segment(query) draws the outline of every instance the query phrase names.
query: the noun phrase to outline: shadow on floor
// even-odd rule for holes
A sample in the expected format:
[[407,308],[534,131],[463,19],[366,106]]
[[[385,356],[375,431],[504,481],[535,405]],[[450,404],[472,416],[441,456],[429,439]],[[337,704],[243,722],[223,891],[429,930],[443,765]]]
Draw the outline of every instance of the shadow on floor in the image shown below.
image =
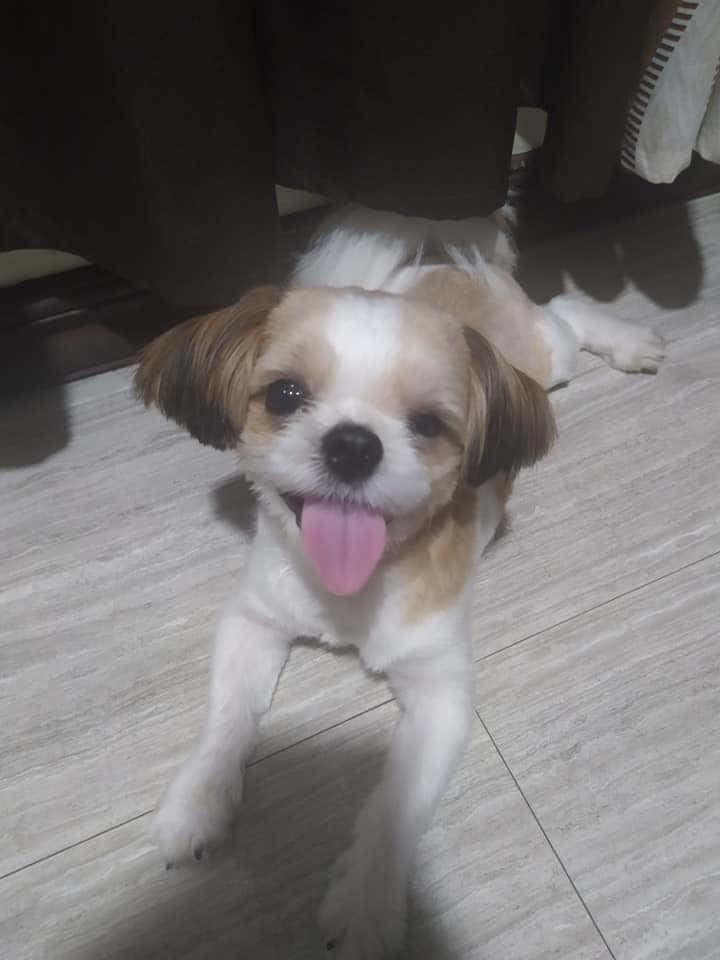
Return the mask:
[[64,388],[42,336],[28,329],[3,333],[0,337],[0,468],[14,468],[42,463],[68,445],[71,434],[70,419],[65,402]]
[[[533,300],[543,303],[562,291],[566,275],[582,292],[600,302],[611,302],[632,282],[652,302],[665,309],[680,309],[696,300],[703,281],[703,261],[694,235],[687,205],[679,203],[598,227],[589,224],[588,234],[577,232],[534,246],[520,255],[518,279]],[[3,332],[0,339],[0,468],[40,464],[64,447],[71,437],[70,417],[66,409],[59,363],[42,332],[29,329]]]
[[631,283],[654,303],[665,309],[678,309],[693,303],[701,289],[704,273],[703,262],[686,205],[679,204],[649,211],[641,217],[615,221],[600,228],[591,227],[588,235],[578,232],[532,247],[520,254],[518,279],[532,300],[543,304],[562,291],[565,274],[584,293],[600,302],[613,301]]
[[[155,849],[134,860],[132,882],[127,882],[127,859],[120,855],[125,881],[121,887],[107,878],[107,916],[94,915],[87,925],[101,934],[90,943],[76,927],[71,960],[183,960],[234,960],[246,956],[258,960],[311,960],[326,955],[314,919],[326,887],[329,868],[348,843],[359,808],[379,776],[386,746],[366,733],[328,742],[325,751],[311,741],[259,762],[249,768],[243,805],[229,849],[209,862],[165,871]],[[411,904],[410,952],[402,955],[413,960],[463,960],[439,930],[426,920],[421,902]],[[67,960],[71,954],[58,953]]]
[[249,482],[241,475],[235,475],[223,481],[213,489],[212,494],[215,515],[226,524],[237,530],[246,538],[253,536],[256,528],[257,502]]

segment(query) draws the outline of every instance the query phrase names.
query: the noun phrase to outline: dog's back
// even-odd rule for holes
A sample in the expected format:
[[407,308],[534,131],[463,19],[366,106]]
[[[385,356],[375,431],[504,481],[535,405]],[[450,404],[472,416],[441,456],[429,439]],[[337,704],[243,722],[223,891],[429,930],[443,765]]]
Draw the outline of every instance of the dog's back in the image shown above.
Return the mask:
[[356,287],[405,295],[430,304],[440,315],[448,313],[486,337],[512,364],[546,387],[551,380],[547,340],[542,331],[543,312],[529,300],[511,274],[517,260],[511,237],[509,214],[504,210],[487,218],[438,222],[352,207],[340,211],[323,225],[308,251],[300,258],[292,280],[296,287]]
[[294,285],[304,287],[343,287],[356,286],[369,290],[385,290],[396,292],[399,271],[418,268],[429,263],[453,263],[464,268],[469,264],[491,263],[510,273],[515,272],[516,254],[511,235],[512,217],[508,207],[486,218],[474,218],[458,221],[434,221],[372,210],[352,205],[340,210],[325,221],[308,249],[299,260],[293,276]]

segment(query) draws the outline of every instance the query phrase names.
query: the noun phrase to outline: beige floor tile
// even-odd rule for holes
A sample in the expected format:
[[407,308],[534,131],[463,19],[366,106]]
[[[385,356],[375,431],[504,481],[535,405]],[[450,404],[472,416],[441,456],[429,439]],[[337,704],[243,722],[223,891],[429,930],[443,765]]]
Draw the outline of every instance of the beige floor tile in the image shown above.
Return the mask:
[[521,474],[508,507],[508,531],[491,549],[478,571],[475,624],[477,657],[481,657],[719,549],[720,540],[720,301],[715,313],[671,344],[668,360],[656,377],[624,375],[603,366],[553,394],[560,436],[554,451],[536,467]]
[[618,960],[706,960],[720,956],[720,690],[720,555],[715,555],[484,661],[479,682],[479,712]]
[[[355,813],[377,775],[395,716],[395,706],[387,704],[256,765],[248,775],[246,806],[239,821],[236,841],[230,855],[202,866],[166,872],[145,834],[147,817],[131,822],[0,881],[0,938],[4,955],[17,960],[219,960],[245,956],[265,960],[302,960],[322,956],[313,916],[325,888],[327,869],[346,844]],[[469,752],[420,853],[407,956],[417,960],[477,960],[491,956],[511,960],[604,960],[609,954],[478,722]]]

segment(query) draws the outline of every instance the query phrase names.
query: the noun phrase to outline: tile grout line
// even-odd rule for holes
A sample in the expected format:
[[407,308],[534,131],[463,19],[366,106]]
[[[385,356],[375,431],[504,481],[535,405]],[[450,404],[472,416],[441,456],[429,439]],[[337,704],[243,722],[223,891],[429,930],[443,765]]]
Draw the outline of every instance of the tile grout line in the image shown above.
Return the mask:
[[[80,839],[0,875],[0,882],[13,876],[25,870],[47,861],[66,852],[150,815],[154,812],[155,807],[144,810],[126,819],[111,825],[97,832]],[[245,767],[246,771],[258,766],[268,760],[341,726],[346,723],[366,715],[391,703],[396,701],[392,696],[349,717],[338,721],[323,729],[277,749],[248,763]]]
[[[641,585],[581,611],[542,630],[528,635],[506,646],[473,661],[474,664],[481,663],[499,654],[514,648],[527,641],[541,636],[556,627],[561,626],[606,605],[674,575],[720,554],[718,550]],[[151,814],[155,808],[153,807],[74,842],[0,875],[0,882],[36,865],[49,860],[81,845],[143,818]],[[247,764],[246,769],[251,769],[274,757],[347,723],[366,715],[395,701],[395,697],[391,696],[386,699],[351,716],[339,720],[325,728],[275,750]],[[478,711],[477,716],[536,820],[540,829],[542,828],[510,769]]]
[[114,830],[138,820],[148,815],[153,809],[143,811],[118,823],[99,831],[84,838],[73,842],[57,850],[44,855],[26,864],[15,868],[0,876],[0,882],[36,865],[47,861],[66,852],[102,836]]
[[593,915],[555,847],[549,837],[516,777],[477,708],[475,712],[492,745],[504,766],[552,853],[563,872],[601,940],[606,948],[612,960],[618,960]]
[[667,579],[694,566],[720,555],[720,550],[716,550],[707,555],[687,563],[669,572],[654,578],[628,590],[613,596],[547,626],[538,631],[529,634],[507,645],[482,656],[472,661],[476,664],[485,662],[526,642],[537,638],[556,628],[567,624],[614,602]]
[[246,769],[250,769],[263,763],[268,760],[286,752],[295,747],[303,744],[321,735],[336,729],[346,723],[367,715],[375,710],[394,702],[396,697],[390,696],[384,700],[360,711],[350,717],[344,718],[333,723],[319,731],[309,734],[298,740],[277,749],[247,764]]

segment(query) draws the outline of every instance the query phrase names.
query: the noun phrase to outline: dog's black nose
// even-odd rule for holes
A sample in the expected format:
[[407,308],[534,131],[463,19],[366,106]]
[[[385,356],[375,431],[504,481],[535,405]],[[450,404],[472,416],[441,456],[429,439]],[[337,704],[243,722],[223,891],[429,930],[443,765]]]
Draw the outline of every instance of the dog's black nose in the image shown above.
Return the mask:
[[351,423],[344,423],[336,426],[325,435],[322,441],[322,448],[326,463],[330,471],[341,480],[350,483],[366,480],[377,467],[383,457],[383,448],[380,438],[373,432],[365,427]]

